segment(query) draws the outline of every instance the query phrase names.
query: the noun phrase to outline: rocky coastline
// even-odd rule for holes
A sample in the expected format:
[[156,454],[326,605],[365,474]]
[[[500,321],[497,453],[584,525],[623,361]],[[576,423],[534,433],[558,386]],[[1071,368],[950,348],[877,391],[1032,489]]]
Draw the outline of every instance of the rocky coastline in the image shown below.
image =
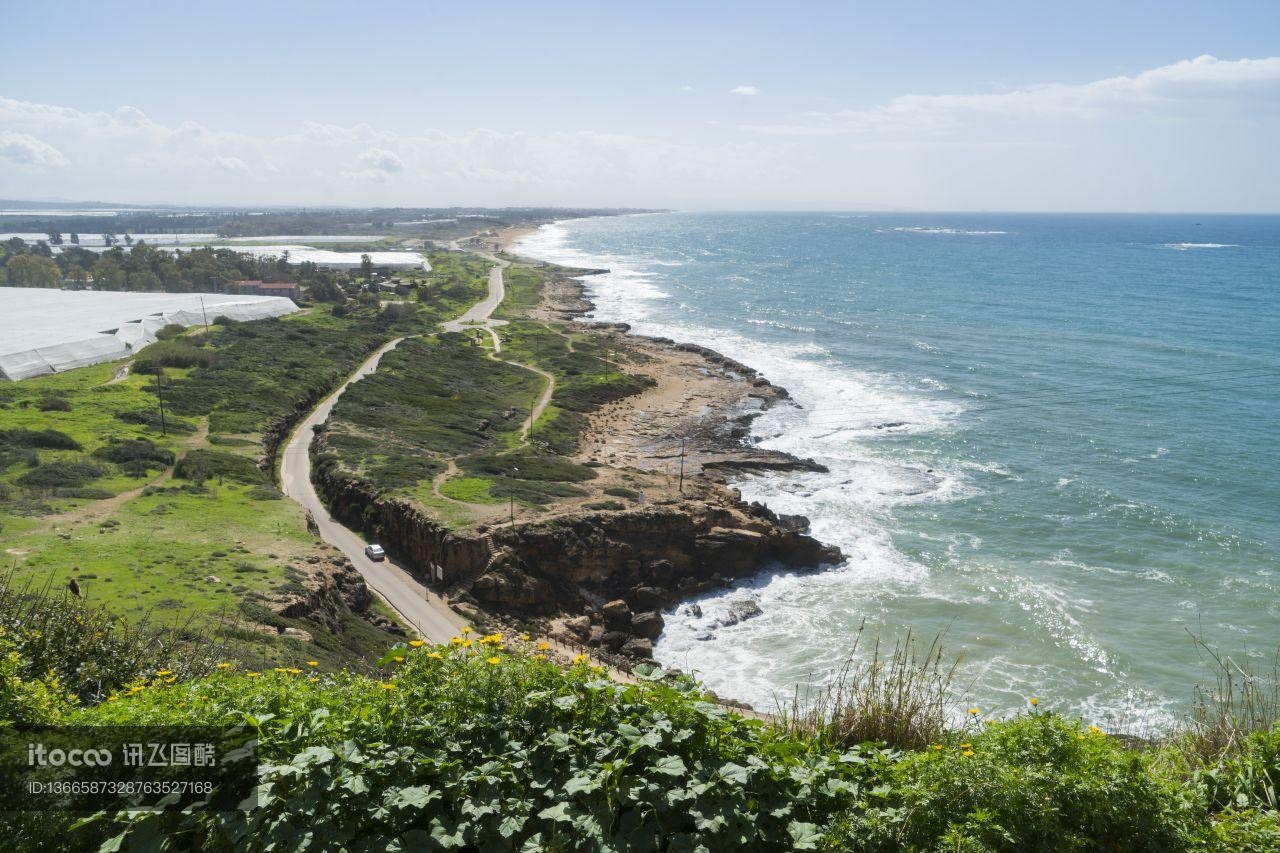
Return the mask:
[[[841,561],[842,552],[809,536],[807,518],[778,515],[762,504],[745,502],[725,478],[736,473],[769,470],[824,470],[816,462],[753,446],[749,439],[751,419],[790,396],[750,367],[703,346],[632,334],[626,325],[582,321],[593,308],[578,277],[602,271],[549,267],[553,272],[534,317],[570,324],[574,333],[606,336],[627,368],[655,376],[654,388],[593,414],[577,461],[651,486],[639,504],[607,509],[565,505],[510,524],[479,525],[473,532],[449,529],[408,499],[385,494],[378,486],[341,467],[327,451],[323,430],[312,447],[316,488],[337,519],[381,543],[398,560],[438,588],[458,611],[478,624],[547,634],[619,661],[647,660],[664,626],[662,613],[699,594],[756,574],[771,562],[806,570]],[[679,443],[685,473],[674,487],[672,442]]]

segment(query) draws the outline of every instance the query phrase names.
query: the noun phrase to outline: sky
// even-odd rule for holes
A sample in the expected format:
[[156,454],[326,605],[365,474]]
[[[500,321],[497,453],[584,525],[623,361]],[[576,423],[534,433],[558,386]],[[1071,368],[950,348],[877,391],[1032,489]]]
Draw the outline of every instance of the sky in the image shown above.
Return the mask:
[[215,4],[72,2],[54,4],[9,0],[3,15],[6,43],[0,54],[0,198],[133,203],[374,206],[528,205],[780,210],[1274,211],[1280,206],[1280,2],[1259,2],[841,2],[432,2],[222,1]]

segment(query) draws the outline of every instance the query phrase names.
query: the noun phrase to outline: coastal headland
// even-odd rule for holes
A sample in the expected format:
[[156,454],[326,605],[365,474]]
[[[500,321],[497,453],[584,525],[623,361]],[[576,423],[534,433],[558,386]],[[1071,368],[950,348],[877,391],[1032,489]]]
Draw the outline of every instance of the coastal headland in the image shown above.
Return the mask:
[[313,444],[315,486],[336,519],[376,539],[471,621],[539,633],[588,648],[603,659],[647,660],[663,627],[662,611],[684,599],[754,574],[771,563],[809,569],[841,560],[840,551],[809,537],[807,518],[778,515],[762,504],[748,503],[725,481],[731,471],[821,469],[814,461],[752,446],[748,424],[766,408],[790,403],[787,392],[745,365],[703,347],[631,334],[626,326],[584,321],[591,308],[581,278],[593,273],[531,261],[509,253],[519,230],[478,237],[453,247],[490,260],[495,276],[505,275],[505,291],[491,318],[453,325],[429,340],[407,341],[386,355],[378,372],[350,388]]

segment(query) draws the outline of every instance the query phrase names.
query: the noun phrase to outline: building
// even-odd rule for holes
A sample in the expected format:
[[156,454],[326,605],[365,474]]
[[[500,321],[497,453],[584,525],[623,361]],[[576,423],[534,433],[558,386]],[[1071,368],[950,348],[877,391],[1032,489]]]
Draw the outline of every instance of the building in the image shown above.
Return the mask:
[[242,295],[254,295],[284,297],[297,300],[298,292],[298,287],[295,283],[283,282],[265,282],[258,280],[245,280],[229,284],[232,291]]

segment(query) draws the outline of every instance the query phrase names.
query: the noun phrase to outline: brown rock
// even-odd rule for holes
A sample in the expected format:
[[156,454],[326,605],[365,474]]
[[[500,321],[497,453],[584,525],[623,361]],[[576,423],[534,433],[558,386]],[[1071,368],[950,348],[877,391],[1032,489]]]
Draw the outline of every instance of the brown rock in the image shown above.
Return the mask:
[[625,626],[629,624],[631,617],[631,609],[623,599],[615,599],[605,604],[602,608],[602,613],[605,623],[612,627]]
[[584,641],[588,639],[592,628],[591,621],[586,615],[568,618],[564,623],[566,629],[580,640]]
[[632,632],[635,636],[651,640],[656,639],[661,635],[664,627],[664,620],[660,613],[653,611],[633,615],[631,627]]
[[621,653],[629,657],[647,660],[652,658],[652,644],[650,640],[645,638],[638,637],[630,639],[623,644],[621,648]]

